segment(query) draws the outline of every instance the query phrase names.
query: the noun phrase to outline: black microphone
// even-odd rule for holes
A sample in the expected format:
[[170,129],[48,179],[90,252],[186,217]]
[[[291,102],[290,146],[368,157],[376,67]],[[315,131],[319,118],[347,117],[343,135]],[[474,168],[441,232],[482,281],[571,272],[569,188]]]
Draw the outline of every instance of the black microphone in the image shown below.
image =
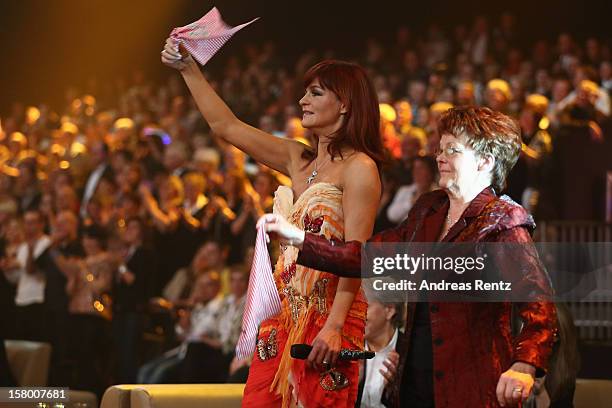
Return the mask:
[[[341,360],[349,360],[347,361],[359,360],[372,359],[375,355],[375,353],[371,351],[361,350],[355,350],[343,349],[339,352],[338,359]],[[291,347],[290,354],[292,358],[306,360],[312,349],[312,346],[307,344],[293,344]]]

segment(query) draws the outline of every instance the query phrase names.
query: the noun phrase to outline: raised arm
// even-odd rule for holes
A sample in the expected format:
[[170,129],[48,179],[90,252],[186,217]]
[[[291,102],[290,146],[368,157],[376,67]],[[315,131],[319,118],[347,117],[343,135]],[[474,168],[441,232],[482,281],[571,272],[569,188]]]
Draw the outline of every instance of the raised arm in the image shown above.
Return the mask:
[[214,133],[226,141],[237,147],[252,157],[257,161],[287,175],[291,173],[295,160],[299,160],[304,147],[301,143],[276,137],[251,126],[239,120],[225,103],[217,94],[210,85],[191,56],[183,48],[179,51],[177,41],[168,37],[161,58],[163,63],[180,71],[200,111]]
[[157,201],[151,192],[148,186],[142,184],[139,189],[143,202],[145,208],[151,217],[156,227],[163,231],[168,231],[174,229],[178,224],[180,220],[180,212],[176,209],[170,209],[169,211],[165,212],[161,209]]

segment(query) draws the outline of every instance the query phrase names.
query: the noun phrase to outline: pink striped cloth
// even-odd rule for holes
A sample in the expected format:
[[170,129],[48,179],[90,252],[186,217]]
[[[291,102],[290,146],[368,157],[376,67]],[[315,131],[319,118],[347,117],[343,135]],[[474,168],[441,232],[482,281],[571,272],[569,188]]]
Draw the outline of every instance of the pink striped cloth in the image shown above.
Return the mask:
[[205,65],[220,48],[238,31],[257,20],[257,17],[249,22],[233,27],[229,26],[222,20],[219,12],[215,6],[209,12],[197,21],[182,27],[174,28],[169,36],[180,41],[189,52],[201,65]]
[[280,313],[281,307],[281,302],[273,276],[270,258],[266,244],[265,232],[263,224],[257,231],[255,250],[253,262],[251,269],[240,338],[237,343],[236,350],[236,356],[240,359],[251,356],[255,349],[258,329],[261,322]]

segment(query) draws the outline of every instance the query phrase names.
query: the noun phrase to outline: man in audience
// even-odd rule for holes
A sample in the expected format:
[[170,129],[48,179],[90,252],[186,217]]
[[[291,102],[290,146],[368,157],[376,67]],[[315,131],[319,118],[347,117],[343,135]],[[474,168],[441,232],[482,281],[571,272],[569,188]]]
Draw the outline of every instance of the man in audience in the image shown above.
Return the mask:
[[46,278],[45,293],[45,330],[52,347],[52,353],[50,375],[50,383],[54,385],[66,384],[66,363],[69,356],[67,344],[65,340],[69,329],[68,306],[68,296],[66,292],[67,279],[56,261],[57,254],[69,258],[75,257],[79,258],[84,256],[84,251],[78,237],[78,219],[75,212],[67,211],[61,211],[55,217],[52,230],[51,244],[45,252],[37,259],[37,264],[44,273]]
[[115,254],[119,266],[115,275],[113,290],[114,295],[113,312],[113,329],[115,334],[117,355],[117,381],[121,383],[131,383],[135,382],[138,363],[138,352],[143,329],[143,319],[147,304],[152,288],[152,280],[156,274],[156,261],[154,252],[144,246],[145,230],[145,223],[139,218],[129,218],[126,222],[123,238],[124,245]]
[[234,266],[231,270],[230,293],[223,300],[218,315],[218,320],[210,325],[215,329],[188,344],[185,358],[181,366],[181,382],[190,383],[222,383],[227,379],[229,367],[234,354],[235,347],[241,332],[241,326],[245,303],[245,297],[248,286],[248,274],[242,266]]
[[222,293],[228,293],[229,287],[229,274],[225,265],[225,261],[227,256],[227,249],[221,243],[214,241],[208,241],[201,246],[196,253],[189,267],[179,269],[165,287],[162,294],[165,299],[171,302],[178,304],[187,299],[197,278],[204,273],[211,271],[215,271],[220,274],[221,280],[221,287]]
[[46,340],[44,312],[46,278],[43,271],[37,267],[36,261],[51,244],[51,239],[44,232],[44,226],[42,214],[37,210],[27,210],[24,215],[24,230],[25,242],[17,249],[17,261],[20,267],[15,300],[16,308],[16,318],[17,322],[16,333],[18,339],[38,341]]
[[89,202],[93,197],[99,183],[103,177],[113,178],[112,170],[108,161],[109,149],[107,144],[103,141],[95,141],[90,150],[91,154],[90,156],[93,169],[89,175],[85,184],[84,190],[81,202],[80,215],[84,220],[88,215],[87,206]]
[[398,330],[403,326],[404,312],[405,308],[403,303],[393,303],[385,302],[373,290],[367,291],[368,303],[367,318],[365,332],[365,344],[366,350],[370,350],[376,353],[374,358],[370,360],[363,360],[359,384],[360,408],[381,408],[385,406],[382,402],[383,392],[390,375],[387,371],[391,365],[396,365],[399,360],[398,352],[405,345],[405,335]]
[[177,310],[176,336],[182,341],[180,346],[165,353],[161,357],[147,363],[141,367],[138,373],[137,382],[151,384],[177,381],[180,376],[181,363],[185,357],[189,343],[200,341],[204,337],[215,333],[222,302],[222,297],[220,293],[220,275],[215,272],[207,272],[198,277],[190,297],[188,306]]

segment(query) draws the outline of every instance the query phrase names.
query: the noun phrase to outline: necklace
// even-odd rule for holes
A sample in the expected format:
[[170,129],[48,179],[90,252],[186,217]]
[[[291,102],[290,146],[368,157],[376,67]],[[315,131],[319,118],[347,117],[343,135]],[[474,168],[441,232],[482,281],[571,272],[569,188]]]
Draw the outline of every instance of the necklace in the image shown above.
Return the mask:
[[439,240],[441,241],[448,233],[457,220],[455,220],[451,219],[449,214],[447,214],[446,219],[445,217],[446,222],[443,226]]
[[308,176],[306,180],[307,184],[311,184],[314,180],[318,174],[317,169],[317,162],[315,158],[315,167],[310,176]]
[[314,168],[310,176],[308,176],[306,180],[307,184],[311,184],[314,180],[318,174],[317,167],[318,169],[318,155],[315,159]]

